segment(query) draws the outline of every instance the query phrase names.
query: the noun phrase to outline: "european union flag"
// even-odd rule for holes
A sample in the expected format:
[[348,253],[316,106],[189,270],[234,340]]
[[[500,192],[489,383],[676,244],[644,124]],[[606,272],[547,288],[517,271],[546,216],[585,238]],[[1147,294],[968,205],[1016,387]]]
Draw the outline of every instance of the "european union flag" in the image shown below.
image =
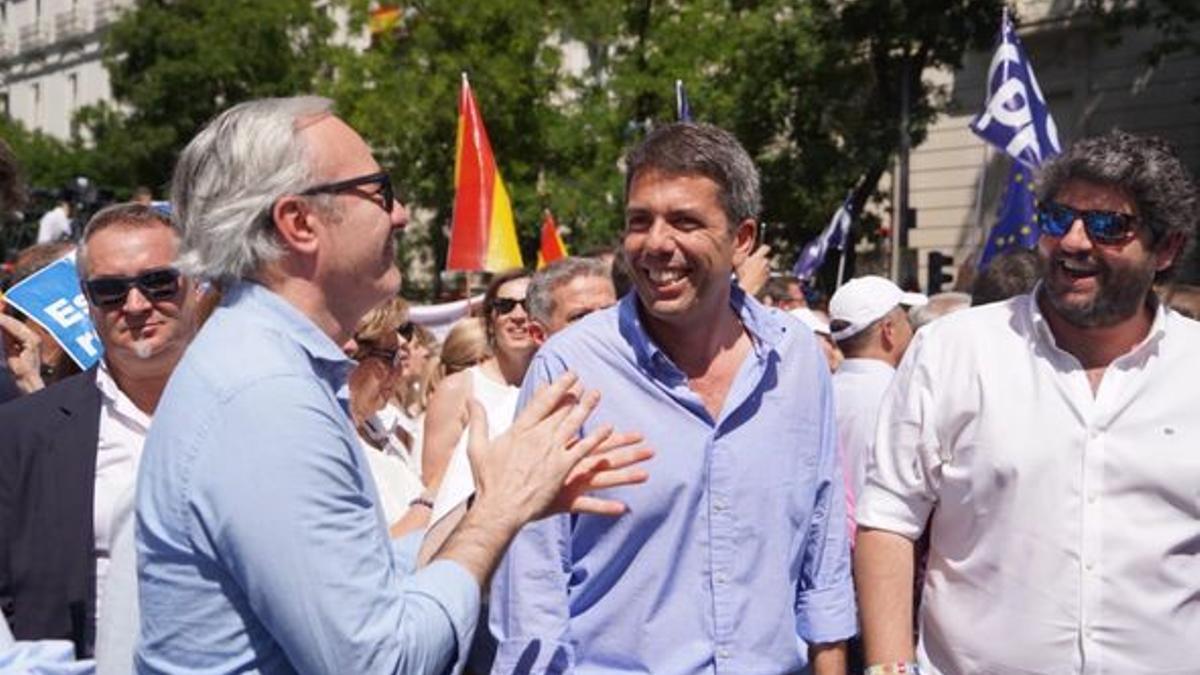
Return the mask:
[[998,220],[989,235],[978,268],[984,268],[995,253],[1010,247],[1020,246],[1030,248],[1037,242],[1038,230],[1034,217],[1034,198],[1031,179],[1034,169],[1061,151],[1056,127],[1033,71],[1031,63],[1005,9],[998,46],[991,61],[987,78],[988,92],[984,110],[972,120],[970,126],[977,135],[1002,150],[1014,160],[1010,170],[1009,183],[998,214]]
[[979,263],[980,270],[986,266],[993,256],[1003,251],[1017,247],[1029,249],[1035,247],[1039,234],[1038,226],[1035,215],[1035,202],[1031,170],[1015,160],[1010,169],[1008,185],[999,209],[997,223],[991,230]]

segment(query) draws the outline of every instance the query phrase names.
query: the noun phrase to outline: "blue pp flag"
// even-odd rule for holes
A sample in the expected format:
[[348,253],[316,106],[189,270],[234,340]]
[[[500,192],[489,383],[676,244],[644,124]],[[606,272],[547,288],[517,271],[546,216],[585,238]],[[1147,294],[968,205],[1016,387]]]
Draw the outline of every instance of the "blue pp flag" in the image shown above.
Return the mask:
[[685,89],[682,80],[676,80],[675,85],[677,122],[692,122],[692,113]]
[[793,267],[793,275],[803,281],[811,279],[817,272],[823,263],[827,254],[830,249],[842,250],[845,244],[849,230],[853,221],[852,200],[853,193],[850,193],[837,210],[830,222],[818,237],[806,244],[800,253]]
[[1030,60],[1005,11],[1002,22],[999,44],[990,63],[987,80],[988,94],[984,110],[971,121],[970,126],[975,133],[1013,158],[1029,167],[1036,168],[1045,160],[1058,154],[1061,150],[1056,127],[1034,74]]
[[5,295],[5,300],[48,331],[80,368],[85,370],[98,362],[102,354],[102,347],[88,314],[88,306],[77,275],[74,251],[31,275],[9,289]]
[[1000,149],[1013,159],[1009,180],[998,214],[998,220],[990,233],[979,263],[980,270],[987,265],[993,255],[1009,248],[1018,247],[1031,248],[1037,241],[1038,229],[1034,214],[1033,171],[1045,161],[1061,152],[1057,129],[1040,88],[1023,45],[1014,30],[1006,8],[1003,16],[999,44],[990,63],[987,80],[988,94],[983,111],[972,120],[970,126],[977,135]]

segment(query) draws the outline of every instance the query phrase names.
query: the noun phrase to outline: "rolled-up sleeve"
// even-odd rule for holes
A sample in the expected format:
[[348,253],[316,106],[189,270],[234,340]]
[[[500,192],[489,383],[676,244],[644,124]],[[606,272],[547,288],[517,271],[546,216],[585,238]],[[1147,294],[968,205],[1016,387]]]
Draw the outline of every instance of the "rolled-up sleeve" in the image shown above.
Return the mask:
[[928,344],[929,330],[923,330],[916,335],[900,365],[881,407],[873,452],[868,457],[865,486],[857,502],[856,520],[860,526],[893,532],[914,540],[921,535],[936,502],[939,469],[942,459],[937,435],[936,404],[931,383],[936,381],[935,365]]
[[817,479],[812,517],[806,538],[795,602],[796,634],[808,644],[838,642],[857,634],[857,620],[850,561],[845,489],[838,449],[830,379],[826,376],[821,378],[819,403],[821,407],[820,449],[817,464]]
[[[568,585],[571,571],[570,550],[570,516],[556,515],[526,525],[513,540],[493,579],[490,597],[489,625],[498,645],[492,673],[556,674],[573,672],[574,652],[569,637],[569,606]],[[518,406],[519,411],[538,388],[552,381],[565,371],[565,366],[538,355],[527,372]]]
[[[404,574],[380,517],[365,458],[338,415],[338,402],[316,385],[299,377],[261,382],[236,395],[225,408],[224,427],[239,430],[237,439],[226,433],[219,452],[197,466],[192,503],[192,537],[219,559],[263,628],[273,636],[297,671],[340,673],[442,673],[463,667],[480,607],[480,590],[473,576],[455,562],[439,561],[412,575]],[[258,413],[273,407],[292,411],[284,425]]]

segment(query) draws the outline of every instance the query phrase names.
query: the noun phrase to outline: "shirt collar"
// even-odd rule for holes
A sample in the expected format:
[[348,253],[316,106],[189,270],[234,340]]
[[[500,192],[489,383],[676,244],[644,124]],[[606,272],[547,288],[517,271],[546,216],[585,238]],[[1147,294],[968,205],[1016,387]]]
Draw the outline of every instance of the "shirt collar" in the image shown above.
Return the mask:
[[[1025,311],[1026,319],[1033,330],[1035,340],[1060,352],[1065,352],[1059,347],[1049,324],[1039,306],[1038,299],[1042,290],[1043,283],[1039,281],[1031,292],[1022,298],[1025,304]],[[1154,314],[1150,328],[1144,339],[1127,352],[1124,356],[1138,353],[1161,340],[1165,335],[1167,311],[1154,292],[1150,292],[1147,301],[1150,305]]]
[[230,308],[238,307],[242,316],[252,322],[264,325],[285,335],[307,353],[312,360],[321,364],[339,379],[344,379],[355,366],[354,361],[344,354],[339,346],[310,319],[281,296],[262,285],[251,281],[236,281],[225,290],[220,306]]
[[842,361],[837,370],[838,373],[873,373],[875,372],[891,374],[895,372],[895,368],[883,361],[875,358],[847,358]]
[[[731,280],[730,305],[750,337],[756,357],[763,359],[771,352],[777,349],[787,330],[781,318],[781,312],[765,307],[744,293],[735,280]],[[670,363],[670,358],[645,330],[638,310],[640,302],[636,290],[630,290],[618,303],[618,320],[621,333],[627,337],[639,362],[646,364]]]
[[137,425],[143,434],[148,428],[152,418],[137,407],[119,387],[107,366],[106,360],[102,358],[98,364],[95,381],[100,392],[103,403],[107,408],[125,417],[132,423]]

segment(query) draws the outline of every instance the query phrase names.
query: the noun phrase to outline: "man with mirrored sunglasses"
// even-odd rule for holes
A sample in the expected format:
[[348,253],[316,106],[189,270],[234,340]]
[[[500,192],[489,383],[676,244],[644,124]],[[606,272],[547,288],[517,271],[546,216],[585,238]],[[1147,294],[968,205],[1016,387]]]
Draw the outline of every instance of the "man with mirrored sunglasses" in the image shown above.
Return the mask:
[[102,209],[86,224],[77,255],[77,267],[91,319],[105,351],[98,366],[0,408],[1,461],[7,480],[0,480],[0,590],[7,617],[18,639],[71,639],[78,657],[107,658],[96,641],[97,624],[120,619],[132,606],[132,599],[112,589],[118,575],[133,576],[133,556],[120,563],[116,550],[117,533],[130,518],[136,476],[145,436],[168,378],[195,333],[197,300],[194,286],[173,267],[181,235],[168,219],[153,209],[137,204],[121,204]]
[[[921,673],[1192,673],[1200,659],[1200,464],[1197,453],[1200,424],[1193,393],[1200,378],[1200,325],[1163,306],[1151,286],[1170,272],[1195,230],[1200,203],[1193,178],[1164,140],[1114,131],[1078,142],[1044,167],[1038,182],[1041,280],[1032,293],[957,313],[919,331],[885,400],[863,497],[859,500],[856,571],[868,663],[886,667],[917,660]],[[913,543],[928,528],[930,542],[916,650],[912,642]]]

